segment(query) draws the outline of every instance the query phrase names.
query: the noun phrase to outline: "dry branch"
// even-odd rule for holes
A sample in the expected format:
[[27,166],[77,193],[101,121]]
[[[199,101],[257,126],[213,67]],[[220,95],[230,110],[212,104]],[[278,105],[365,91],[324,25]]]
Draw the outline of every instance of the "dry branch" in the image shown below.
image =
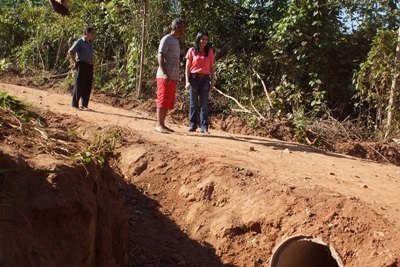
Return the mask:
[[252,99],[254,98],[253,89],[251,86],[251,94],[250,103],[253,108],[254,111],[258,114],[258,118],[259,120],[263,120],[265,121],[266,119],[256,108],[253,103]]
[[253,71],[256,75],[258,79],[260,79],[261,82],[265,93],[268,101],[271,108],[273,108],[273,105],[270,97],[268,92],[266,88],[266,86],[264,82],[258,73],[253,70]]
[[251,111],[247,109],[241,104],[240,103],[238,100],[231,96],[224,93],[215,87],[214,86],[215,91],[216,91],[220,94],[232,100],[240,107],[242,112],[248,113],[252,113]]
[[388,163],[390,164],[391,162],[382,154],[370,145],[368,143],[367,146],[371,148],[373,150],[380,156]]
[[41,130],[36,127],[33,127],[33,129],[40,133],[43,138],[47,140],[49,139],[48,134],[44,131]]

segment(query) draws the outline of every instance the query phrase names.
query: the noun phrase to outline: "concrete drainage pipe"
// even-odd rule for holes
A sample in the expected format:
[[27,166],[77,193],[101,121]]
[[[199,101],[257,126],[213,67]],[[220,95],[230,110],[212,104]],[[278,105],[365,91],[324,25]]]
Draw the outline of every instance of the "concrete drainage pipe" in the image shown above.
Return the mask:
[[287,239],[280,244],[275,248],[271,259],[271,263],[270,267],[344,267],[344,266],[337,252],[331,247],[324,243],[321,239],[312,237],[299,235],[300,236],[294,236]]

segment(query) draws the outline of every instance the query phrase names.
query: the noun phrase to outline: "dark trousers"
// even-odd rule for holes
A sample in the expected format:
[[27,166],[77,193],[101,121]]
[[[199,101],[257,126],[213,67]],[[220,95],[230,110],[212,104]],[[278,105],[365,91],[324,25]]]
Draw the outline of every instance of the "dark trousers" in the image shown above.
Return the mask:
[[88,107],[89,100],[91,92],[93,79],[93,65],[82,62],[78,62],[77,65],[77,70],[74,87],[72,101],[72,107],[74,107],[78,108],[79,106],[79,102],[81,99],[81,106],[86,107]]
[[[189,127],[192,129],[196,129],[199,124],[202,131],[208,131],[208,101],[210,81],[210,76],[206,76],[200,77],[192,73],[189,79],[190,84],[189,95],[190,102],[189,105]],[[200,123],[198,123],[198,115],[200,118]]]

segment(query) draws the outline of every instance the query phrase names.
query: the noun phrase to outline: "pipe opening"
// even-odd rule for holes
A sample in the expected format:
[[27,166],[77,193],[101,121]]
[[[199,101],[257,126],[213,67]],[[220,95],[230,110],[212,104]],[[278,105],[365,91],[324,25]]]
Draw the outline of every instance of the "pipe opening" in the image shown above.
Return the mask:
[[277,249],[273,254],[271,263],[271,267],[322,267],[320,266],[329,267],[344,267],[338,255],[335,250],[327,245],[319,239],[301,236],[297,236],[288,239],[279,245]]

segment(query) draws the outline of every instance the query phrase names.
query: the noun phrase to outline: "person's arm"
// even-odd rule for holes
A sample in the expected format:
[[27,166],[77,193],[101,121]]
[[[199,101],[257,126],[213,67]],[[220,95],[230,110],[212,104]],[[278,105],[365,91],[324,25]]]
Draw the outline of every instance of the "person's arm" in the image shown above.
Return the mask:
[[192,62],[188,57],[186,60],[185,75],[185,80],[186,78],[185,88],[188,89],[189,89],[190,85],[190,67],[192,63]]
[[72,69],[76,69],[77,63],[76,52],[78,48],[79,44],[79,41],[76,41],[73,45],[68,51],[68,55],[70,59],[71,63],[71,67]]
[[166,70],[165,63],[165,57],[163,53],[159,52],[158,55],[158,63],[161,70],[164,73],[165,77],[163,77],[167,80],[169,80],[169,76]]

